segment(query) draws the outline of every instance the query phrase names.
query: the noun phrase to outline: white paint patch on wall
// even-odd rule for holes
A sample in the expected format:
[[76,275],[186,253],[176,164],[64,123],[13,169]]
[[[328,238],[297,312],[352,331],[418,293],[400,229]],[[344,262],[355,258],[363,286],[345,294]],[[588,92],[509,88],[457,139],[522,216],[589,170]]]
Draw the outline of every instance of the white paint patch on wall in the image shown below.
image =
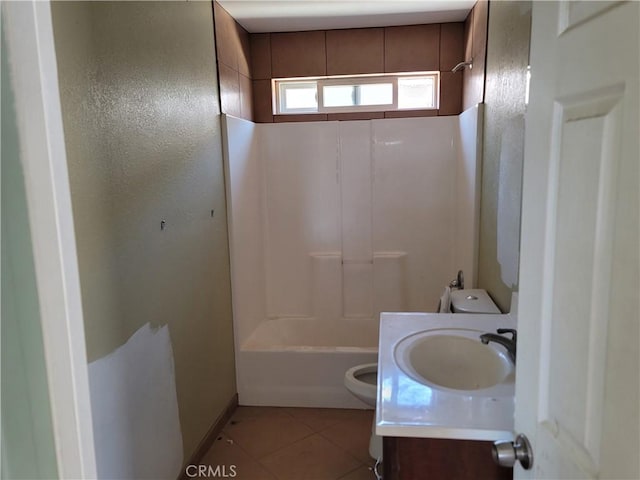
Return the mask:
[[126,343],[110,354],[89,364],[89,376],[98,479],[174,479],[180,474],[183,458],[182,437],[178,413],[173,355],[168,326],[155,329],[146,323]]

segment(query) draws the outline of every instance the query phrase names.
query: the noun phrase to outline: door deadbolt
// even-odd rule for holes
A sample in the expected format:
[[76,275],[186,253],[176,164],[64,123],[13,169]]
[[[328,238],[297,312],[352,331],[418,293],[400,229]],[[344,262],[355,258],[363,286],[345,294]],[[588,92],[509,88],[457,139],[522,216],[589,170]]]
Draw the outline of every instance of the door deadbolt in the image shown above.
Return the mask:
[[530,443],[525,435],[521,434],[516,437],[515,442],[507,441],[495,441],[492,448],[492,455],[495,463],[503,467],[513,467],[518,460],[522,467],[526,470],[530,469],[533,464],[533,451]]

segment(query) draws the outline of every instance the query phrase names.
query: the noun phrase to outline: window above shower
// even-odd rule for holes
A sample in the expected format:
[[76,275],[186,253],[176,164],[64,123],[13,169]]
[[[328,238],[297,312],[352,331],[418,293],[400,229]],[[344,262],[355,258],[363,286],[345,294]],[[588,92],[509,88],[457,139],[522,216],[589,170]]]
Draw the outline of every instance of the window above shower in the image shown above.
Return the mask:
[[273,113],[277,115],[295,114],[338,113],[437,109],[439,101],[439,71],[392,74],[376,74],[352,76],[337,76],[298,78],[272,79]]

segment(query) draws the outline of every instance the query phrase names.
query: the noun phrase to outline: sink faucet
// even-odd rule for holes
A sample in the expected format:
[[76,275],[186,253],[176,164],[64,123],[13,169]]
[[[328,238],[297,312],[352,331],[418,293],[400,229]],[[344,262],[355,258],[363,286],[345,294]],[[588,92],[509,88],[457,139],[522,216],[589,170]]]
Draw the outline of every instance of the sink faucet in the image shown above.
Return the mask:
[[[517,332],[515,329],[509,329],[501,328],[497,330],[497,334],[490,333],[486,333],[480,336],[481,342],[486,345],[490,342],[494,342],[502,345],[506,348],[509,355],[514,364],[516,363],[516,354]],[[506,333],[511,334],[511,338],[506,337],[501,335]]]

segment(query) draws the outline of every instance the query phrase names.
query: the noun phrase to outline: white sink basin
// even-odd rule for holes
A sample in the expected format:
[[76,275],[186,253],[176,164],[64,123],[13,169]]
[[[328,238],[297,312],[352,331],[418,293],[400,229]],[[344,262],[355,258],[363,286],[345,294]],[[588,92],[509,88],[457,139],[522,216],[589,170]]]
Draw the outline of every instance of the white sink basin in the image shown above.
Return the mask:
[[435,329],[414,334],[403,339],[396,346],[394,357],[400,369],[407,375],[417,381],[426,385],[462,391],[476,391],[490,388],[503,383],[513,383],[514,375],[514,366],[506,353],[500,350],[503,347],[482,344],[479,339],[480,335],[487,332],[469,329]]

